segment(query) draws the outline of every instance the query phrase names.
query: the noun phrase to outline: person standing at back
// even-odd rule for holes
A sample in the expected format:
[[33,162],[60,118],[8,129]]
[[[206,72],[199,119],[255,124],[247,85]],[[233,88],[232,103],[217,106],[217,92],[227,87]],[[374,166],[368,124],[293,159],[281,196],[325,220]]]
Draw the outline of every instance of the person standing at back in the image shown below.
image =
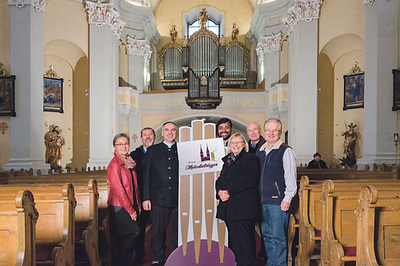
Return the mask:
[[170,252],[177,248],[178,244],[178,163],[177,146],[175,140],[177,133],[177,128],[174,122],[165,122],[162,127],[163,142],[149,147],[146,154],[147,158],[144,174],[143,205],[144,210],[152,210],[152,238],[151,249],[152,265],[161,265],[165,263],[164,252],[166,226],[168,226],[171,232],[170,239]]
[[[153,129],[149,127],[141,129],[141,139],[142,145],[140,146],[129,154],[136,163],[136,169],[138,185],[140,193],[140,197],[143,198],[143,174],[146,161],[146,153],[148,148],[154,144],[155,138],[155,133]],[[148,219],[149,212],[142,209],[142,211],[138,219],[138,224],[141,230],[136,240],[135,247],[136,254],[135,255],[135,261],[138,261],[145,257],[145,249],[144,245],[145,237],[145,231],[146,223]]]
[[222,137],[224,142],[224,146],[227,147],[228,147],[228,141],[231,135],[232,131],[232,121],[228,118],[222,118],[218,120],[216,126],[216,132],[218,137]]
[[282,131],[282,124],[279,119],[269,118],[264,125],[266,143],[260,149],[256,151],[256,155],[260,160],[260,178],[259,189],[261,201],[261,208],[262,214],[261,229],[268,258],[267,262],[267,266],[279,266],[288,265],[287,258],[287,230],[289,214],[288,212],[292,198],[295,196],[297,190],[296,175],[296,158],[293,149],[280,139]]
[[249,153],[255,154],[257,149],[258,149],[265,143],[265,139],[261,135],[261,126],[259,123],[255,122],[250,122],[247,126],[247,134],[249,138],[248,144],[249,146]]

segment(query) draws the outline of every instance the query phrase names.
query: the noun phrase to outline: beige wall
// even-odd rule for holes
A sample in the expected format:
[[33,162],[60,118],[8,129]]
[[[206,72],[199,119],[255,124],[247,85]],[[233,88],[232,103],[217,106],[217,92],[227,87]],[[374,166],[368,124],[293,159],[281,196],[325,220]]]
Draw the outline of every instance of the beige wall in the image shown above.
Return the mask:
[[[3,68],[8,72],[10,71],[10,60],[9,27],[10,27],[9,20],[10,20],[9,13],[9,8],[8,1],[0,1],[0,62],[4,64]],[[4,165],[8,162],[9,152],[10,146],[9,141],[10,137],[9,133],[10,121],[10,117],[4,116],[0,116],[0,124],[5,123],[8,128],[3,135],[0,131],[0,169],[4,169]]]
[[183,24],[184,20],[184,14],[195,7],[204,7],[211,6],[226,14],[224,23],[225,27],[223,30],[223,34],[227,37],[231,35],[233,22],[236,22],[239,28],[240,35],[246,34],[249,29],[252,15],[252,10],[251,6],[247,0],[221,0],[219,1],[205,0],[200,3],[197,1],[189,0],[185,1],[167,0],[162,0],[154,13],[157,21],[158,30],[161,36],[169,36],[169,31],[172,25],[175,25],[178,32],[178,38],[182,38],[184,34],[186,25]]
[[[63,99],[64,113],[44,112],[43,116],[44,124],[44,133],[48,131],[49,125],[54,124],[58,125],[63,131],[63,135],[65,139],[65,144],[62,149],[63,156],[61,160],[61,165],[64,169],[67,165],[74,169],[76,167],[81,168],[87,163],[88,145],[89,140],[87,136],[88,132],[88,103],[89,91],[87,62],[88,50],[88,26],[86,16],[87,16],[82,3],[72,1],[58,0],[52,0],[47,3],[44,15],[44,57],[43,74],[47,71],[52,64],[59,77],[64,78],[63,91]],[[74,125],[78,122],[73,120],[81,119],[86,123],[74,131]],[[77,157],[74,147],[82,154]],[[74,104],[75,101],[81,104]],[[79,100],[75,97],[79,95]],[[82,65],[86,67],[83,70]],[[77,69],[77,65],[81,66]],[[74,73],[78,71],[81,73]]]
[[344,82],[343,75],[348,74],[357,61],[359,66],[363,71],[364,67],[364,5],[362,1],[332,0],[328,0],[323,3],[320,14],[319,25],[319,49],[320,53],[318,65],[318,86],[320,90],[318,94],[318,149],[329,164],[340,164],[339,158],[344,157],[343,148],[344,138],[341,134],[346,130],[345,125],[352,122],[357,124],[356,131],[358,135],[358,139],[356,147],[356,155],[359,159],[362,152],[363,142],[364,109],[352,109],[344,111],[343,106]]

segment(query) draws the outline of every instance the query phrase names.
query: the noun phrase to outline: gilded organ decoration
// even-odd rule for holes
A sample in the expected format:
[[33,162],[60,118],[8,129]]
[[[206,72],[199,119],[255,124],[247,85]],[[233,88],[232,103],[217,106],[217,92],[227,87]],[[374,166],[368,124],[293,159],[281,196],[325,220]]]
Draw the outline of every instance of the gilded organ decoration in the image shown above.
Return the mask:
[[228,44],[224,35],[219,36],[206,28],[206,23],[210,18],[207,9],[203,8],[198,15],[200,29],[192,34],[189,39],[185,38],[181,40],[177,38],[178,33],[174,24],[170,30],[171,41],[164,46],[158,53],[158,64],[161,83],[166,90],[175,89],[188,89],[188,96],[185,102],[193,109],[214,109],[221,103],[220,88],[245,88],[249,70],[250,61],[249,50],[244,44],[238,41],[239,27],[236,23],[233,24],[231,40]]
[[171,40],[173,42],[175,42],[177,37],[178,32],[176,30],[176,25],[172,25],[170,32]]
[[239,32],[239,28],[238,28],[236,23],[233,23],[232,32],[232,41],[237,40],[237,39]]
[[206,8],[202,8],[202,10],[199,14],[198,17],[200,21],[201,28],[205,28],[206,23],[209,18],[209,14],[208,13],[205,9]]

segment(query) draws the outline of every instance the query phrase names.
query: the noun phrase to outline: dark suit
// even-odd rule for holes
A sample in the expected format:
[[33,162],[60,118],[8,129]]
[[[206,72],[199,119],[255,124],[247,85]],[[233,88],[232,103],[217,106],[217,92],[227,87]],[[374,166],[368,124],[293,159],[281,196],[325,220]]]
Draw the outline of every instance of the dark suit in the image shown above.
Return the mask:
[[228,155],[222,158],[224,164],[220,176],[216,182],[216,186],[217,198],[219,199],[218,190],[227,190],[230,196],[226,202],[220,201],[217,209],[217,218],[224,220],[228,229],[229,245],[236,257],[236,261],[238,266],[247,265],[251,265],[254,253],[253,248],[255,232],[255,219],[259,211],[258,183],[259,173],[259,162],[255,156],[246,152],[244,148],[236,157],[236,159],[228,167]]
[[261,135],[260,138],[255,147],[252,147],[251,140],[248,141],[249,149],[249,153],[255,154],[257,149],[258,149],[266,142],[265,140]]
[[147,200],[151,200],[152,214],[152,244],[151,248],[152,252],[152,259],[160,262],[164,260],[164,248],[166,224],[170,227],[171,237],[170,250],[173,251],[178,246],[178,164],[177,147],[176,143],[170,148],[162,142],[148,148],[146,155],[147,158],[144,172],[143,195],[143,201]]
[[[137,174],[137,179],[141,200],[143,197],[143,177],[146,160],[146,153],[143,145],[140,146],[130,153],[131,158],[136,161],[136,166],[135,170]],[[138,224],[141,230],[136,240],[135,247],[136,252],[135,259],[139,259],[145,257],[145,249],[144,245],[145,237],[145,229],[149,216],[149,212],[142,209],[141,213],[138,219]]]

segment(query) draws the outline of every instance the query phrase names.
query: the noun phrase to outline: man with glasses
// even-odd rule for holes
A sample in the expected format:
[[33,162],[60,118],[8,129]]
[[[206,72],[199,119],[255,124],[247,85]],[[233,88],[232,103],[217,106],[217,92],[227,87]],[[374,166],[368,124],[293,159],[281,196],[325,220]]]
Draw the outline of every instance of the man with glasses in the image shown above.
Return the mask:
[[255,154],[257,149],[258,149],[265,143],[265,139],[261,135],[261,126],[259,123],[255,122],[250,122],[247,126],[247,134],[249,138],[248,144],[249,146],[249,152],[253,154]]
[[271,118],[264,123],[265,134],[264,134],[266,142],[260,149],[256,151],[256,155],[260,160],[260,179],[259,187],[262,209],[262,216],[261,229],[268,258],[267,265],[279,266],[288,264],[287,259],[287,230],[289,214],[288,212],[292,198],[295,196],[297,190],[296,175],[296,160],[294,152],[289,146],[280,139],[282,131],[282,124],[279,119]]
[[163,142],[149,147],[146,154],[147,158],[144,172],[143,207],[146,211],[152,210],[152,238],[151,249],[152,265],[160,265],[164,264],[164,251],[166,230],[166,226],[169,226],[170,232],[170,252],[177,248],[178,244],[178,163],[177,146],[175,141],[177,134],[177,128],[174,122],[165,122],[162,127],[162,132]]

